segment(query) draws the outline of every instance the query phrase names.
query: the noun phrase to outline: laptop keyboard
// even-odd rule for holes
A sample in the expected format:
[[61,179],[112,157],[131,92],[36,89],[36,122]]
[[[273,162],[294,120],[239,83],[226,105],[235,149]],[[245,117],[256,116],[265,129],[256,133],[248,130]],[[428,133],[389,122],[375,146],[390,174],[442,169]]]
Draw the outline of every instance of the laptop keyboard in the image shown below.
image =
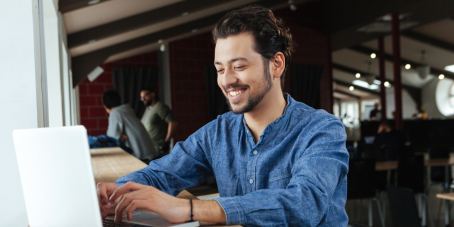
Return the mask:
[[103,227],[147,227],[145,226],[150,227],[146,225],[145,225],[129,223],[115,223],[114,220],[107,219],[103,219]]

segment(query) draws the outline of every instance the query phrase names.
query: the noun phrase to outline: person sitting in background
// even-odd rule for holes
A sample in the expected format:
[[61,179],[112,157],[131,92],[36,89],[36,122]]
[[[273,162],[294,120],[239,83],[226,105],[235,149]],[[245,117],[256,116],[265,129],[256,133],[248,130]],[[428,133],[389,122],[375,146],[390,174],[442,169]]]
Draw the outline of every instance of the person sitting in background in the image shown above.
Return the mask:
[[178,123],[172,113],[169,107],[159,100],[157,95],[152,88],[143,88],[140,93],[141,100],[146,107],[146,109],[141,120],[146,130],[154,145],[156,150],[159,151],[159,156],[161,157],[169,153],[170,146],[170,141],[174,134],[176,130]]
[[390,126],[388,122],[380,124],[377,134],[374,141],[375,145],[382,151],[383,158],[387,161],[392,160],[396,160],[400,154],[404,149],[405,143],[405,137],[403,132],[394,129]]
[[103,95],[103,106],[109,115],[108,123],[107,136],[115,138],[122,142],[132,150],[134,156],[148,164],[152,160],[156,158],[157,154],[145,128],[140,121],[135,115],[129,104],[121,104],[121,98],[118,92],[114,90],[106,90]]
[[375,103],[374,105],[374,109],[372,111],[371,109],[370,116],[370,120],[374,121],[376,120],[380,120],[381,118],[381,110],[377,109],[379,108],[379,103]]

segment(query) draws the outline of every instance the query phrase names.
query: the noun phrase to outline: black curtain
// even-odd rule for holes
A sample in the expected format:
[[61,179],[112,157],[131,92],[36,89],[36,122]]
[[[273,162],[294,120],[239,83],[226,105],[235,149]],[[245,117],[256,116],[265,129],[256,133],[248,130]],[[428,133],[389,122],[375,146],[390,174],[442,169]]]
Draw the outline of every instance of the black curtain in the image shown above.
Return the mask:
[[320,82],[323,70],[323,66],[321,65],[292,64],[290,68],[291,72],[292,96],[296,101],[302,102],[311,107],[318,109],[320,108]]
[[219,87],[217,83],[217,72],[216,68],[212,65],[205,67],[205,71],[207,91],[208,121],[211,121],[217,118],[217,116],[225,113],[229,111],[225,96]]
[[158,72],[157,68],[153,68],[149,67],[146,68],[142,67],[113,67],[113,81],[114,89],[118,91],[122,99],[122,104],[129,103],[135,112],[136,116],[140,119],[144,113],[145,107],[140,100],[140,92],[142,88],[147,87],[154,87]]

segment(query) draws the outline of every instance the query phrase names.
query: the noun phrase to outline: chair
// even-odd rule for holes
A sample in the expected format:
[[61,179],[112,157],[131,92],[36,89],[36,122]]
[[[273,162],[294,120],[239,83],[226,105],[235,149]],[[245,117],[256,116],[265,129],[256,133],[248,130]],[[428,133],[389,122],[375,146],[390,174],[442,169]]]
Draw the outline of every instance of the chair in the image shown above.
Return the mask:
[[[427,187],[427,196],[430,192],[430,188],[435,185],[442,185],[444,193],[449,192],[450,188],[448,182],[452,182],[451,167],[447,166],[448,167],[430,167],[430,183]],[[450,155],[449,154],[451,149],[444,147],[436,146],[428,149],[429,159],[448,159]],[[442,202],[440,199],[439,203],[437,215],[437,220],[439,220],[440,213],[441,209]]]
[[[376,193],[377,187],[375,177],[375,159],[351,159],[349,162],[349,171],[347,175],[347,200],[361,199],[368,199],[369,201],[368,210],[369,226],[372,226],[373,221],[372,212],[372,202],[375,202],[377,206],[382,226],[385,226],[381,208],[379,202],[376,198]],[[361,212],[361,207],[360,205],[359,216]]]
[[[451,172],[449,167],[448,175],[446,176],[446,168],[444,167],[431,167],[430,170],[430,180],[432,183],[439,184],[443,185],[445,191],[443,192],[447,192],[447,189],[449,189],[449,185],[445,185],[446,181],[446,177],[448,177],[448,182],[451,182],[452,180]],[[430,159],[448,159],[449,157],[450,149],[445,147],[433,147],[429,149],[428,150],[428,154]]]
[[421,222],[419,218],[418,211],[416,205],[414,194],[412,189],[398,187],[392,186],[388,186],[387,189],[389,207],[392,219],[393,226],[419,227],[421,227]]
[[398,161],[397,176],[397,187],[407,188],[411,189],[415,194],[418,194],[419,204],[419,213],[422,218],[423,225],[426,226],[426,208],[428,208],[429,212],[428,211],[432,226],[433,226],[433,219],[431,215],[428,199],[425,189],[424,164],[424,158],[421,154],[417,156],[403,156],[399,157]]

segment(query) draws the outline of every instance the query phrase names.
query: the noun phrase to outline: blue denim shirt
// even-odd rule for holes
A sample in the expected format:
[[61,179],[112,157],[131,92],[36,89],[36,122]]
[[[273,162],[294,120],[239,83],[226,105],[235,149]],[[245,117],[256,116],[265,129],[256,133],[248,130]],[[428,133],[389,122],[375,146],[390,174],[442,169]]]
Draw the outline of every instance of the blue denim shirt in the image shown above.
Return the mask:
[[345,209],[347,190],[348,154],[345,143],[346,139],[345,129],[339,119],[323,110],[316,110],[302,103],[297,102],[286,94],[287,105],[283,115],[278,119],[267,126],[256,144],[245,122],[243,114],[226,113],[203,127],[189,137],[186,141],[177,143],[171,154],[152,162],[145,168],[120,178],[116,183],[120,185],[130,181],[153,186],[171,195],[176,195],[183,190],[201,184],[208,178],[215,175],[221,198],[216,199],[225,212],[228,224],[264,226],[347,226],[348,218]]

